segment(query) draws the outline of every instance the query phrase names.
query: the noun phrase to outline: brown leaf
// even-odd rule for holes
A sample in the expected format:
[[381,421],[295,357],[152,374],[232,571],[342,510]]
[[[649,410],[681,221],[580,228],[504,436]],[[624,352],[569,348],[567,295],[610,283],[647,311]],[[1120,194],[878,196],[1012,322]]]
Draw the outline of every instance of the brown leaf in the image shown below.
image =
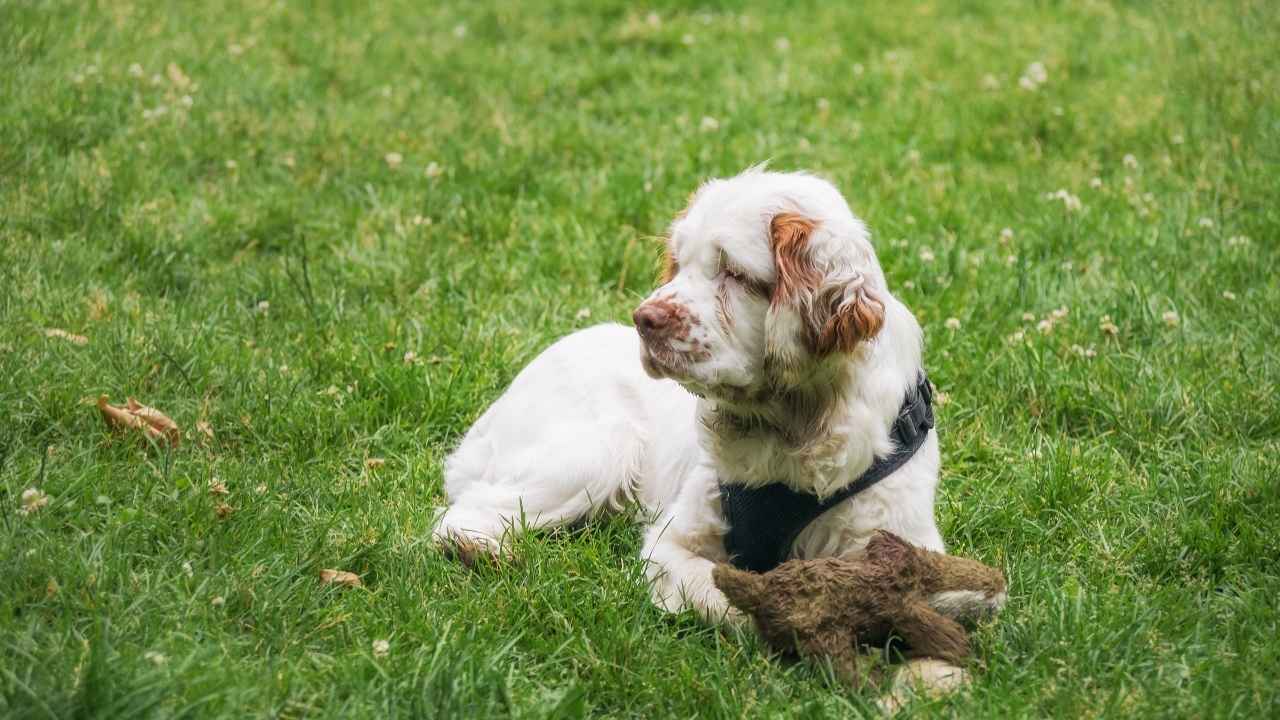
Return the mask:
[[141,429],[147,425],[142,419],[129,412],[126,408],[110,405],[108,395],[99,395],[97,406],[110,429],[115,430]]
[[365,465],[367,469],[374,470],[382,468],[386,463],[385,459],[381,458],[372,457],[365,460]]
[[74,334],[58,328],[46,328],[45,333],[46,337],[57,338],[63,339],[80,346],[86,345],[89,341],[87,337],[83,335]]
[[333,569],[322,569],[320,572],[320,577],[322,584],[337,584],[349,587],[358,587],[362,586],[362,582],[359,576],[350,572]]
[[138,403],[133,398],[129,398],[127,406],[122,407],[109,404],[108,396],[100,395],[96,404],[108,426],[113,430],[121,431],[134,430],[140,431],[150,439],[159,443],[167,443],[175,447],[180,444],[181,433],[176,423],[158,410]]
[[154,439],[166,438],[176,448],[181,442],[181,432],[179,426],[165,414],[154,408],[140,404],[131,396],[127,401],[127,408],[130,413],[142,419],[150,429],[147,433]]

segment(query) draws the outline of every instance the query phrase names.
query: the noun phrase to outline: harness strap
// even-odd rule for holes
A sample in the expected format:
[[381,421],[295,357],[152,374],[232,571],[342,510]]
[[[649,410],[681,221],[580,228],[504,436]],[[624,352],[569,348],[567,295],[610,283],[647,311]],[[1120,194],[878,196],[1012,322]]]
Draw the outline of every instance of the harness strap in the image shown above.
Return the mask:
[[721,482],[719,486],[723,513],[729,527],[723,541],[732,564],[741,569],[764,573],[785,561],[798,535],[816,518],[845,500],[871,487],[898,469],[910,459],[925,441],[934,425],[933,394],[926,375],[921,371],[915,386],[909,389],[890,432],[895,448],[890,454],[877,459],[859,478],[822,502],[815,495],[798,492],[779,482],[754,488]]

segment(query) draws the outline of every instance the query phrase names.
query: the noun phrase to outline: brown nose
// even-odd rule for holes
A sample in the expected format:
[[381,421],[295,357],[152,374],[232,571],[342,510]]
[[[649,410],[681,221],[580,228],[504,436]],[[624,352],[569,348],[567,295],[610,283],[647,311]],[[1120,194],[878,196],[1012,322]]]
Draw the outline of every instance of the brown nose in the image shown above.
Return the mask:
[[664,334],[670,326],[673,316],[670,310],[660,305],[646,303],[639,306],[633,314],[633,321],[642,338],[649,340]]

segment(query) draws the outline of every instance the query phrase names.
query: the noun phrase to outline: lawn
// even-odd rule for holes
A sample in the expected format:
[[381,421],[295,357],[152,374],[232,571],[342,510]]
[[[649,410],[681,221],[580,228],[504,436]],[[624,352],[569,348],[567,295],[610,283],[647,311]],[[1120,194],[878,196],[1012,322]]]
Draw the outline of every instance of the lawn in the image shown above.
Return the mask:
[[[1266,717],[1280,715],[1280,244],[1280,14],[1271,2],[701,3],[545,2],[541,3],[0,1],[0,717],[843,717],[875,714],[875,693],[846,691],[819,668],[770,661],[757,642],[659,613],[646,599],[637,528],[625,518],[521,540],[518,563],[467,570],[439,556],[426,537],[441,496],[441,461],[470,423],[540,349],[574,328],[627,318],[653,283],[657,237],[699,181],[769,159],[777,169],[809,168],[834,180],[871,227],[891,285],[925,325],[927,367],[939,391],[944,473],[937,513],[951,549],[1007,569],[1012,597],[1002,617],[978,630],[972,689],[907,711],[916,716]],[[186,431],[176,451],[108,433],[92,402],[134,396],[169,413]],[[360,573],[360,589],[320,584],[325,567]]]

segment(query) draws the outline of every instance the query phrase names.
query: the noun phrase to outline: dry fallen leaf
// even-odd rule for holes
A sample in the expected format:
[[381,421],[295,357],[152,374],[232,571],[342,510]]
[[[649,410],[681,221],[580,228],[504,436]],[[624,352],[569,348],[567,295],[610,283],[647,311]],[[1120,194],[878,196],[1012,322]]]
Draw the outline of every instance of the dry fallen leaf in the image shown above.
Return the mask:
[[126,400],[129,412],[142,419],[149,427],[148,433],[157,439],[161,436],[165,437],[175,447],[180,444],[181,432],[177,424],[165,414],[154,408],[140,404],[131,397]]
[[322,584],[337,584],[349,587],[358,587],[362,586],[362,582],[359,576],[350,572],[333,569],[322,569],[320,572],[320,577]]
[[58,338],[66,340],[74,344],[82,346],[86,345],[89,341],[87,337],[83,335],[74,334],[64,330],[56,328],[46,328],[45,333],[46,337]]
[[386,461],[382,458],[371,457],[365,460],[365,465],[368,470],[375,470],[385,466]]
[[129,398],[125,407],[110,405],[108,396],[100,395],[96,404],[108,426],[114,430],[140,430],[149,438],[158,442],[166,442],[175,447],[180,444],[181,434],[180,429],[174,421],[156,409],[140,404],[133,398]]

